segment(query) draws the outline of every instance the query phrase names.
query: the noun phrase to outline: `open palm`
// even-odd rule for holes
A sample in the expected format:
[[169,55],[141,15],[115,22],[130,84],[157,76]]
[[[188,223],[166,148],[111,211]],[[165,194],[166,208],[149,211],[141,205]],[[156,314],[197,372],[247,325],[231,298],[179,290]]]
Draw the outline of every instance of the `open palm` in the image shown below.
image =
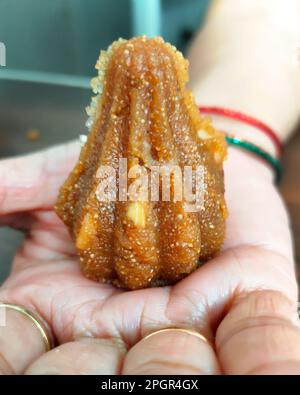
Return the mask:
[[[83,277],[80,271],[73,243],[65,227],[52,210],[59,188],[76,161],[79,151],[78,143],[71,143],[29,156],[0,162],[0,223],[24,229],[27,233],[24,243],[15,256],[11,274],[1,288],[0,300],[19,304],[37,311],[49,324],[59,344],[68,342],[84,337],[117,338],[129,348],[150,332],[165,327],[193,327],[216,344],[216,351],[222,370],[235,373],[251,371],[264,362],[265,348],[261,350],[259,361],[250,358],[247,365],[235,360],[234,355],[240,352],[239,332],[260,330],[261,320],[286,319],[287,308],[274,308],[275,304],[288,307],[289,312],[296,309],[297,288],[294,273],[289,227],[283,205],[271,181],[271,172],[261,164],[243,154],[231,151],[225,168],[227,201],[230,215],[227,227],[227,238],[222,253],[175,286],[148,289],[128,292],[117,289],[113,286],[96,283]],[[252,305],[243,316],[238,310],[244,302]],[[257,324],[252,324],[254,316]]]

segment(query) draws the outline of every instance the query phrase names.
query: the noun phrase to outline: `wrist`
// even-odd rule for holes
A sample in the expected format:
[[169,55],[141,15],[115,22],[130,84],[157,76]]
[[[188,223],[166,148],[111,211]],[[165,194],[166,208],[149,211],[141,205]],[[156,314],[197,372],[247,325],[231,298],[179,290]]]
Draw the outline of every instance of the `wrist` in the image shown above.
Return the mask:
[[282,170],[280,159],[282,152],[282,145],[280,140],[275,132],[270,127],[259,120],[242,113],[229,109],[217,107],[204,107],[200,106],[200,111],[202,115],[209,114],[214,120],[214,127],[219,130],[223,131],[226,135],[226,140],[228,145],[235,148],[248,153],[248,155],[253,156],[260,162],[272,168],[275,177],[274,180],[276,184],[281,180]]
[[[192,46],[190,53],[191,77],[191,84],[198,104],[202,106],[220,106],[234,109],[252,116],[266,123],[278,133],[278,137],[283,141],[287,140],[299,120],[300,82],[300,58],[296,63],[297,53],[299,58],[300,42],[300,29],[298,21],[300,16],[300,6],[298,1],[292,1],[288,6],[282,1],[260,1],[245,0],[241,7],[236,1],[228,0],[217,1],[208,17],[208,21]],[[293,18],[280,18],[280,10],[284,16],[288,12],[293,14]]]
[[[296,126],[299,119],[299,106],[295,104],[300,102],[300,71],[299,74],[299,84],[296,84],[294,78],[289,78],[287,74],[277,83],[279,77],[275,76],[270,76],[268,70],[258,70],[255,79],[251,73],[255,73],[256,67],[252,68],[243,74],[237,70],[238,66],[234,67],[224,63],[217,65],[211,69],[209,75],[202,79],[201,77],[193,84],[192,88],[198,105],[203,106],[215,106],[227,108],[244,113],[257,119],[265,123],[275,130],[278,137],[282,142],[286,141]],[[262,81],[267,78],[274,81],[270,82],[270,86]],[[231,123],[232,128],[236,130],[236,123]],[[244,127],[240,129],[247,133],[248,128]],[[294,91],[296,86],[299,86],[299,92]],[[244,66],[245,71],[248,66]],[[229,126],[227,122],[225,126]]]
[[229,109],[220,107],[200,107],[200,112],[204,115],[208,115],[212,120],[214,127],[218,130],[222,131],[227,135],[234,138],[237,138],[255,145],[268,154],[275,158],[280,158],[282,153],[282,145],[280,140],[277,136],[277,133],[259,120],[251,117],[246,114]]
[[224,162],[225,184],[226,185],[228,180],[230,180],[230,184],[238,186],[239,189],[241,185],[244,187],[251,189],[252,186],[258,183],[272,184],[274,179],[274,173],[271,167],[261,160],[256,156],[252,154],[247,151],[242,150],[237,147],[229,147],[227,160]]

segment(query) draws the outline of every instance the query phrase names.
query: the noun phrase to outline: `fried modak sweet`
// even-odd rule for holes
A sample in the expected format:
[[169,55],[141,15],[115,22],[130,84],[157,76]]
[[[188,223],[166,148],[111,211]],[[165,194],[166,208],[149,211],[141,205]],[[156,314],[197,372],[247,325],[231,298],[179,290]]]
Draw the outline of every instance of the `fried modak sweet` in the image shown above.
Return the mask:
[[[226,155],[226,144],[223,134],[214,130],[209,119],[200,115],[191,92],[186,87],[188,76],[188,63],[177,49],[159,38],[136,37],[132,39],[115,41],[106,51],[102,51],[96,66],[99,75],[91,81],[96,95],[87,109],[89,134],[77,164],[60,191],[56,207],[56,212],[68,228],[75,242],[84,276],[100,282],[107,282],[126,289],[135,289],[175,283],[192,272],[200,265],[218,253],[224,240],[227,211],[224,196],[223,161]],[[191,202],[184,194],[182,199],[175,199],[175,172],[169,172],[170,199],[164,199],[161,191],[163,175],[159,171],[171,166],[183,171],[202,169],[201,204],[191,206]],[[135,185],[139,171],[134,171],[135,178],[128,173],[137,168],[142,169],[143,179],[152,177],[153,169],[158,169],[158,190],[155,200],[141,195],[141,184]],[[100,181],[110,182],[117,187],[117,192],[99,188]],[[186,180],[195,181],[195,172],[180,184],[185,185]],[[116,173],[102,173],[99,169],[114,169]],[[128,167],[120,173],[120,159]],[[129,197],[129,191],[132,186],[135,192]],[[198,189],[193,195],[197,203]],[[123,174],[127,175],[127,185],[123,179]]]

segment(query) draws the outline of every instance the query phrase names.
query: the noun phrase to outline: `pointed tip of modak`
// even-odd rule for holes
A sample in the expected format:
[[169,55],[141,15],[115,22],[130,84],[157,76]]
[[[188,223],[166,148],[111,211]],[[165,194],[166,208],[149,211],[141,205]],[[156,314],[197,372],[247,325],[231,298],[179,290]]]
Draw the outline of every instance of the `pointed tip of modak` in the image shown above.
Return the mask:
[[97,76],[91,79],[91,86],[93,91],[96,96],[92,98],[90,105],[85,109],[89,117],[85,125],[89,130],[93,124],[97,111],[97,104],[102,95],[106,74],[110,61],[115,54],[117,54],[118,67],[126,67],[133,73],[132,63],[132,59],[138,58],[139,62],[134,61],[135,67],[135,72],[142,77],[142,70],[150,58],[150,63],[162,57],[168,57],[174,64],[180,88],[183,89],[188,81],[188,62],[184,57],[181,52],[176,49],[176,47],[166,42],[159,36],[151,38],[144,35],[127,39],[120,38],[111,44],[106,51],[101,50],[100,55],[96,63],[95,67],[98,71]]
[[103,85],[104,76],[108,66],[109,61],[115,52],[118,51],[118,56],[120,64],[125,61],[129,66],[130,57],[136,55],[143,53],[149,56],[154,56],[167,55],[172,56],[179,71],[181,71],[183,83],[185,84],[188,79],[188,75],[187,71],[188,67],[188,62],[180,51],[173,45],[164,41],[164,40],[161,36],[149,37],[145,35],[134,37],[128,40],[121,38],[111,44],[106,51],[101,50],[99,58],[96,63],[95,67],[98,71],[98,76],[92,79],[92,87],[95,93],[101,92],[101,85]]

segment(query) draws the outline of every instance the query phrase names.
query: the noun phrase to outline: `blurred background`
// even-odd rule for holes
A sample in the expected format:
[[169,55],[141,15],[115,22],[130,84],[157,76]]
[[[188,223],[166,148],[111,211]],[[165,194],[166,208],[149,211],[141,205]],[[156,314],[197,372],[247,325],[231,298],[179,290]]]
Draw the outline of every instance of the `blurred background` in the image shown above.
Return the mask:
[[[160,35],[184,52],[193,36],[203,22],[210,0],[10,0],[0,0],[0,41],[6,45],[6,67],[0,67],[0,159],[30,152],[73,139],[86,132],[85,124],[86,118],[85,107],[89,104],[91,93],[89,86],[89,79],[95,75],[94,65],[101,49],[105,49],[110,43],[120,37],[129,38],[135,35],[146,34],[150,36]],[[300,134],[299,132],[287,146],[284,161],[284,177],[280,187],[291,214],[296,246],[296,256],[298,263],[300,256],[300,180],[297,173],[300,166]],[[22,239],[22,233],[6,228],[0,228],[0,283],[8,273],[13,254]]]

